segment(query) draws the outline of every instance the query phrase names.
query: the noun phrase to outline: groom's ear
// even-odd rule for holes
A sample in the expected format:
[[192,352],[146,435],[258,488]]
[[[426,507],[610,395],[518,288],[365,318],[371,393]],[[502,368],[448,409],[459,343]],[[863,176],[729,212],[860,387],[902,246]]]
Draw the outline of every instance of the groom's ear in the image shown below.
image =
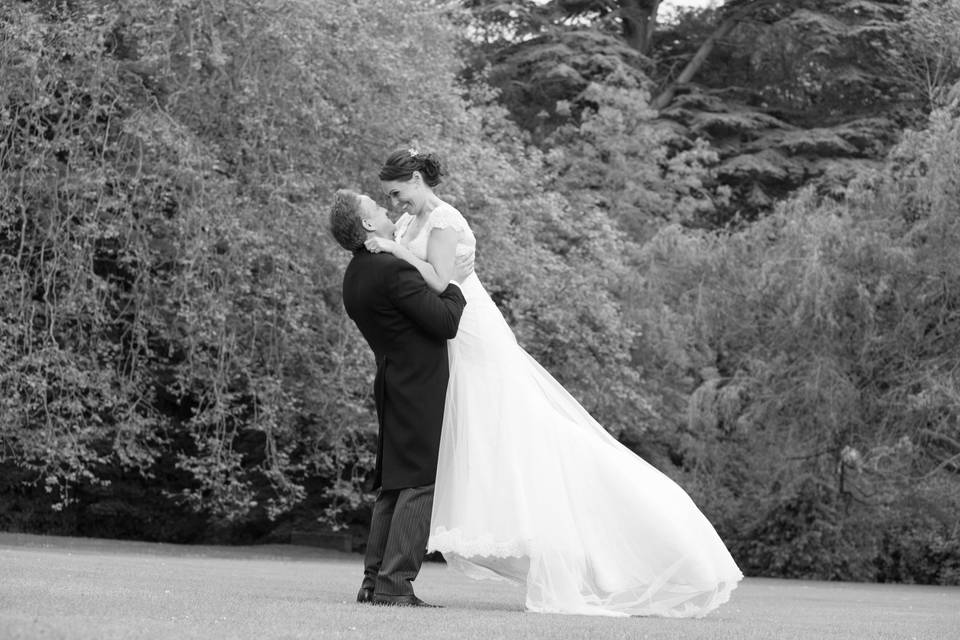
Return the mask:
[[375,231],[376,227],[372,222],[366,219],[361,219],[361,223],[364,229],[370,232]]

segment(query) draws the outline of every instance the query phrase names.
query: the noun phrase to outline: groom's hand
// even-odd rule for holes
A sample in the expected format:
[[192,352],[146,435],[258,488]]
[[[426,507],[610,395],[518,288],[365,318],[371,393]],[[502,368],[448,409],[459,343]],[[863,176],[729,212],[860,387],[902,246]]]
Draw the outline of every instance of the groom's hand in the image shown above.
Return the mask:
[[454,281],[458,284],[462,283],[474,270],[474,253],[472,252],[466,254],[457,256],[454,265],[454,274],[453,272]]

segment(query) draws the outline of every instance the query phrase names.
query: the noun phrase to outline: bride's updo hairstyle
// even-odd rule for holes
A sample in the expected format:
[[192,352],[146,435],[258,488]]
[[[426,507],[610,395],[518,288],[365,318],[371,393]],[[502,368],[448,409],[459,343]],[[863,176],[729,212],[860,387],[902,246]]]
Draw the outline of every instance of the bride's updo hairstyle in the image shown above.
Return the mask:
[[394,151],[386,160],[379,172],[379,180],[384,181],[406,181],[410,179],[415,171],[419,171],[426,185],[433,188],[440,183],[443,172],[439,161],[434,154],[422,153],[412,149]]

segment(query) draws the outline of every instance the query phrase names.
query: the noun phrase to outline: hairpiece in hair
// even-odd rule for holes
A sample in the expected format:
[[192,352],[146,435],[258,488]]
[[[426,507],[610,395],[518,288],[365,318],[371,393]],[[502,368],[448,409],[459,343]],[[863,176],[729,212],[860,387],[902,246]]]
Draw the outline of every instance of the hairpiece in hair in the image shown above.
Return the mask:
[[411,148],[408,151],[410,157],[414,158],[418,156],[419,154],[418,150]]

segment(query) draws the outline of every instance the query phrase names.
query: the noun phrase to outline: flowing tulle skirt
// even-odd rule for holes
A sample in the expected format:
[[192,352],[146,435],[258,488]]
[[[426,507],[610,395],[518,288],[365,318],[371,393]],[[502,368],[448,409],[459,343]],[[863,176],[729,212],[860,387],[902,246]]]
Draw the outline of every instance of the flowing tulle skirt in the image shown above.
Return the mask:
[[475,274],[462,287],[468,301],[456,339],[449,342],[450,373],[428,550],[441,552],[450,566],[476,578],[506,578],[526,585],[526,609],[538,612],[602,615],[702,616],[727,601],[742,575],[720,538],[686,493],[670,479],[617,442],[516,341],[514,335]]

